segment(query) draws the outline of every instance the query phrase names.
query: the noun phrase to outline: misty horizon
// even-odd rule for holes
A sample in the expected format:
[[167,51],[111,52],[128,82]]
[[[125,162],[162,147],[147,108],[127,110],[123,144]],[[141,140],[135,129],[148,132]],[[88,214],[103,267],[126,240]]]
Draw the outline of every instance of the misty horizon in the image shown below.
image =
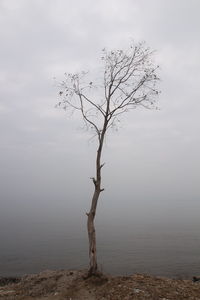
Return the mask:
[[102,179],[105,190],[101,195],[98,203],[96,223],[98,239],[104,243],[108,235],[119,238],[136,232],[158,232],[181,235],[185,232],[188,238],[199,231],[200,191],[199,187],[200,169],[199,151],[200,145],[199,59],[200,43],[198,29],[200,24],[199,15],[200,4],[198,0],[186,1],[137,0],[133,2],[129,0],[98,1],[94,4],[91,0],[83,1],[78,0],[72,1],[24,1],[2,0],[0,4],[1,67],[0,114],[1,141],[0,148],[0,188],[1,192],[0,211],[1,238],[4,242],[4,251],[14,251],[18,238],[22,241],[21,250],[26,241],[30,240],[31,235],[35,236],[35,243],[39,245],[40,236],[51,236],[50,230],[56,240],[64,238],[64,227],[68,238],[74,232],[87,246],[86,214],[89,210],[93,191],[93,184],[90,178],[94,176],[95,168],[96,141],[88,131],[84,130],[81,120],[77,114],[70,116],[63,110],[54,108],[59,99],[57,82],[63,81],[65,72],[91,71],[100,81],[101,57],[101,49],[126,49],[133,38],[137,43],[144,40],[151,49],[155,51],[155,62],[160,65],[160,94],[157,101],[160,110],[136,109],[123,115],[117,131],[111,130],[106,137],[103,153],[104,165]]

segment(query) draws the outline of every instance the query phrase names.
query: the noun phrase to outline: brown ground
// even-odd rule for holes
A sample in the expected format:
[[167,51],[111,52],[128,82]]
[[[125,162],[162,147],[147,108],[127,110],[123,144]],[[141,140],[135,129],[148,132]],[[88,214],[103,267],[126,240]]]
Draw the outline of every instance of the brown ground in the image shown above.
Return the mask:
[[7,300],[53,300],[105,300],[109,299],[110,300],[161,300],[200,300],[200,281],[193,283],[192,280],[178,280],[137,274],[130,276],[117,276],[119,277],[109,276],[95,277],[84,279],[84,271],[46,271],[38,274],[24,276],[19,282],[9,283],[4,279],[0,278],[0,300],[4,299]]

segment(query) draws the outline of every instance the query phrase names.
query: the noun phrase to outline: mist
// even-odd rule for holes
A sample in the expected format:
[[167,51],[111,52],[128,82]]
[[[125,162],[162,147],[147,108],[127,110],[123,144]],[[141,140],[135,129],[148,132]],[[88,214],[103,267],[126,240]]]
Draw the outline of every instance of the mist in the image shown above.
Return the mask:
[[159,110],[136,109],[123,116],[117,131],[110,131],[107,136],[103,154],[103,186],[105,190],[101,195],[98,205],[96,222],[99,239],[103,244],[108,236],[127,236],[134,233],[156,232],[169,233],[177,232],[196,233],[199,227],[200,193],[199,187],[200,167],[199,153],[200,149],[199,95],[199,63],[200,41],[197,29],[200,25],[199,15],[200,1],[162,1],[158,0],[148,1],[95,1],[88,0],[83,3],[79,0],[72,1],[19,1],[7,0],[0,3],[1,70],[0,75],[1,88],[0,93],[0,188],[1,192],[0,211],[1,238],[8,249],[14,249],[21,237],[22,245],[34,237],[43,240],[52,235],[57,241],[65,236],[73,235],[79,238],[85,250],[84,258],[87,260],[86,214],[90,207],[93,185],[90,178],[94,176],[95,168],[96,141],[89,132],[83,129],[83,125],[78,115],[71,116],[63,110],[55,108],[58,98],[58,84],[63,78],[65,72],[72,72],[93,70],[100,80],[100,65],[101,49],[126,49],[133,38],[136,42],[144,39],[150,47],[155,50],[155,60],[160,66],[160,95],[158,101]]

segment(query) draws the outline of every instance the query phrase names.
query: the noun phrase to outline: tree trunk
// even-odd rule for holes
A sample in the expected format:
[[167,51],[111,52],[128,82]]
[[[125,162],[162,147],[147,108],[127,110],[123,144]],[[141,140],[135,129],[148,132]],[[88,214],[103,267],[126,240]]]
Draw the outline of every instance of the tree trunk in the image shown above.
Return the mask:
[[96,234],[95,230],[94,221],[95,218],[97,205],[100,194],[104,189],[101,188],[101,170],[103,166],[101,163],[101,156],[104,138],[104,137],[106,130],[106,124],[104,129],[102,132],[101,137],[99,141],[99,146],[97,151],[96,164],[96,178],[92,178],[93,180],[94,186],[95,188],[94,193],[92,199],[91,207],[89,213],[87,214],[88,218],[87,223],[88,234],[89,244],[89,267],[88,276],[94,275],[98,273],[97,255],[96,252]]
[[88,274],[89,276],[94,275],[97,273],[98,269],[97,261],[96,246],[96,234],[95,229],[94,222],[96,211],[96,207],[99,196],[100,195],[100,191],[99,189],[95,187],[94,196],[93,194],[92,204],[95,204],[96,204],[95,206],[93,205],[91,207],[90,211],[88,215],[87,225],[89,242],[89,269]]

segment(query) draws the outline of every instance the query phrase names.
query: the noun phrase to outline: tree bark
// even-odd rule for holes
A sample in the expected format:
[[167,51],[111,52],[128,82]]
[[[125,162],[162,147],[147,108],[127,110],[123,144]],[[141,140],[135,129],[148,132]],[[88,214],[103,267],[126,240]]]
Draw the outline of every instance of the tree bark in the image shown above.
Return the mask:
[[96,249],[96,233],[94,224],[94,220],[95,218],[97,205],[100,194],[104,189],[101,188],[101,170],[103,166],[103,164],[101,164],[101,157],[104,140],[105,135],[107,127],[107,122],[106,117],[103,128],[103,129],[99,137],[99,146],[97,151],[96,162],[96,178],[91,178],[93,179],[94,187],[95,187],[90,210],[87,214],[88,218],[87,223],[88,236],[89,242],[89,267],[88,276],[90,276],[94,275],[98,273],[97,254]]
[[[94,275],[97,273],[98,269],[97,261],[96,246],[96,234],[95,229],[94,222],[96,211],[96,209],[93,209],[92,206],[88,215],[87,227],[88,229],[89,247],[89,270],[88,274],[89,276]],[[96,203],[97,204],[100,193],[100,191],[99,191],[95,188],[94,194],[93,196],[92,203]]]

